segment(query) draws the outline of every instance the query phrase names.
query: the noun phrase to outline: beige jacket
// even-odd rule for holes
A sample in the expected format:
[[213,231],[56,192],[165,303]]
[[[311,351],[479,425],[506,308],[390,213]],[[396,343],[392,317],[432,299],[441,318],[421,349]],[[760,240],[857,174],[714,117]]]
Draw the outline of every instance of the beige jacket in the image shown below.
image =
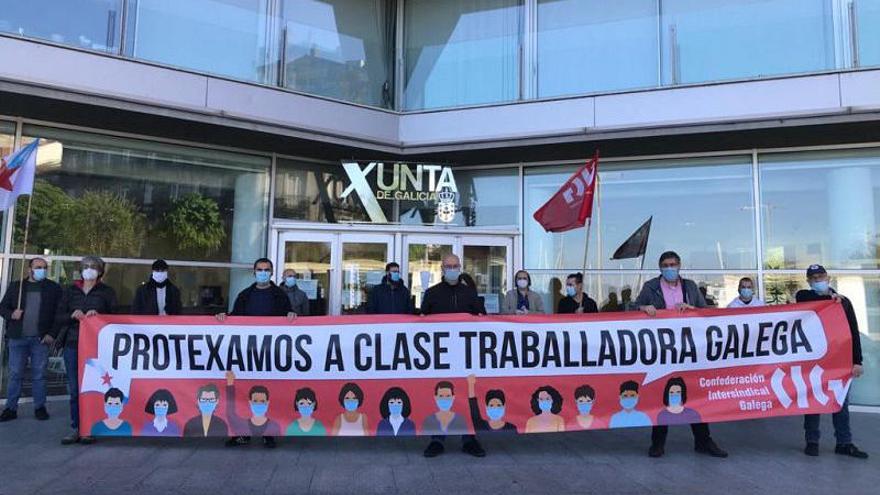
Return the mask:
[[[515,314],[516,312],[518,299],[517,293],[517,289],[512,289],[505,295],[501,311],[502,314]],[[529,305],[529,313],[544,313],[544,307],[542,298],[539,294],[531,290],[527,291],[527,297]]]

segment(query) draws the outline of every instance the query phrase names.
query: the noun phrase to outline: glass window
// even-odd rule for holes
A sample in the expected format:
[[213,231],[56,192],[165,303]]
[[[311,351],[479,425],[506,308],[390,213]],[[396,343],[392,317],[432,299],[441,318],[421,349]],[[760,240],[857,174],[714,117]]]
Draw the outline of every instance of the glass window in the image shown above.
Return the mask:
[[248,0],[139,0],[133,3],[128,18],[126,39],[128,40],[127,53],[134,57],[180,67],[257,82],[275,82],[268,80],[275,71],[277,60],[269,60],[267,49],[271,40],[267,39],[269,21],[266,14],[267,2]]
[[283,7],[285,31],[285,85],[289,88],[348,101],[390,108],[393,103],[393,56],[395,33],[396,3],[390,0],[365,1],[361,0],[284,0]]
[[[606,163],[599,166],[598,199],[595,205],[587,268],[622,269],[639,269],[642,259],[610,260],[614,251],[649,218],[653,217],[643,268],[654,269],[661,253],[672,249],[682,256],[684,269],[757,269],[753,204],[753,191],[750,156],[719,158]],[[547,233],[532,217],[532,213],[548,200],[579,166],[566,166],[553,168],[527,169],[525,179],[524,257],[526,269],[554,269],[579,270],[584,267],[584,245],[586,229],[577,229],[561,234]]]
[[854,0],[854,7],[856,11],[859,57],[859,61],[860,65],[866,67],[880,65],[880,0]]
[[[851,301],[859,324],[864,365],[867,370],[876,370],[880,364],[880,276],[871,276],[831,272],[831,285]],[[771,274],[765,275],[765,289],[767,302],[771,304],[783,304],[795,301],[795,293],[801,289],[807,289],[806,275]],[[849,400],[854,404],[880,406],[880,373],[867,373],[853,382]]]
[[773,269],[802,269],[813,263],[821,263],[830,268],[852,268],[873,269],[880,268],[880,200],[880,149],[810,152],[760,155],[761,203],[763,221],[765,267]]
[[[0,121],[0,157],[5,157],[13,152],[15,125],[11,123]],[[6,210],[0,212],[0,251],[2,251],[5,246],[5,242]]]
[[[417,224],[437,224],[467,226],[513,226],[518,224],[519,177],[517,168],[449,170],[449,176],[459,192],[448,197],[433,193],[452,192],[439,168],[446,166],[409,163],[385,163],[381,166],[371,167],[366,161],[359,164],[360,170],[370,170],[365,176],[369,203],[376,207],[371,210],[366,206],[360,190],[353,190],[345,194],[352,182],[343,166],[335,164],[321,164],[280,160],[277,162],[274,207],[274,217],[329,223],[360,222]],[[424,200],[412,198],[413,192],[428,193]],[[442,216],[437,213],[442,203],[450,205]],[[407,194],[406,199],[394,199],[398,192]],[[384,180],[379,185],[380,170]]]
[[80,48],[114,53],[118,51],[121,29],[122,0],[68,0],[64,1],[50,0],[0,0],[0,31],[28,37],[39,38]]
[[630,0],[626,2],[609,2],[601,0],[539,0],[538,7],[537,61],[538,73],[538,96],[542,97],[654,86],[659,85],[658,74],[657,0]]
[[520,35],[522,20],[522,0],[407,0],[404,9],[405,76],[404,107],[408,110],[509,101],[519,98],[520,50]]
[[663,0],[661,6],[662,15],[661,34],[663,53],[663,80],[665,84],[688,83],[814,71],[834,68],[833,26],[830,1],[824,0],[757,0],[745,2],[736,0]]
[[[266,240],[269,162],[267,158],[38,127],[25,126],[25,144],[35,137],[43,138],[37,157],[38,162],[29,238],[29,252],[50,255],[71,255],[96,254],[108,257],[157,258],[243,263],[249,264],[264,253]],[[21,197],[16,210],[16,251],[22,241],[27,198]]]

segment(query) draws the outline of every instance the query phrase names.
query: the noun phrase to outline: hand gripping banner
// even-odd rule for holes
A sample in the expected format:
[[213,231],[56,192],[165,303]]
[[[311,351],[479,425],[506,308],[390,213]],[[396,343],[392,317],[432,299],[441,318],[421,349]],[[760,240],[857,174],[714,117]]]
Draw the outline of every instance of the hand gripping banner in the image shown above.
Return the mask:
[[211,317],[94,316],[82,321],[79,343],[80,411],[82,434],[126,436],[226,436],[231,435],[310,436],[417,435],[479,433],[530,433],[727,421],[810,413],[830,413],[839,410],[850,386],[852,366],[851,339],[845,315],[837,302],[821,302],[761,308],[696,310],[683,313],[662,310],[653,318],[636,312],[583,315],[477,316],[466,315],[309,317],[289,323],[283,318],[229,318],[221,324]]

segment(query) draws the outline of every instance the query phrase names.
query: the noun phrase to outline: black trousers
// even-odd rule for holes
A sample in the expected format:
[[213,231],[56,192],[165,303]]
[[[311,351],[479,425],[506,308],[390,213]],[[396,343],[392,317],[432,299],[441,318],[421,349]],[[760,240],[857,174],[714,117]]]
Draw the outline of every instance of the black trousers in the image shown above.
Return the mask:
[[[704,423],[694,423],[690,425],[694,438],[695,446],[704,446],[710,439],[710,433],[708,424]],[[664,425],[653,426],[651,437],[652,445],[664,446],[666,441],[669,426]]]
[[[470,441],[476,441],[476,435],[461,435],[462,444],[468,443]],[[432,435],[431,437],[432,441],[438,441],[444,444],[447,435]]]

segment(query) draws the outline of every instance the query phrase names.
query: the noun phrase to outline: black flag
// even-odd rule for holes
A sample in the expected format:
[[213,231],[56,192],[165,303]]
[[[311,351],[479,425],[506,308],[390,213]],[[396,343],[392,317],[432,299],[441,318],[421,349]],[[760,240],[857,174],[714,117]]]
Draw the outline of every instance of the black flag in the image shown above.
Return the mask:
[[643,224],[625,241],[617,249],[610,259],[614,260],[635,258],[645,255],[653,216],[651,217]]

